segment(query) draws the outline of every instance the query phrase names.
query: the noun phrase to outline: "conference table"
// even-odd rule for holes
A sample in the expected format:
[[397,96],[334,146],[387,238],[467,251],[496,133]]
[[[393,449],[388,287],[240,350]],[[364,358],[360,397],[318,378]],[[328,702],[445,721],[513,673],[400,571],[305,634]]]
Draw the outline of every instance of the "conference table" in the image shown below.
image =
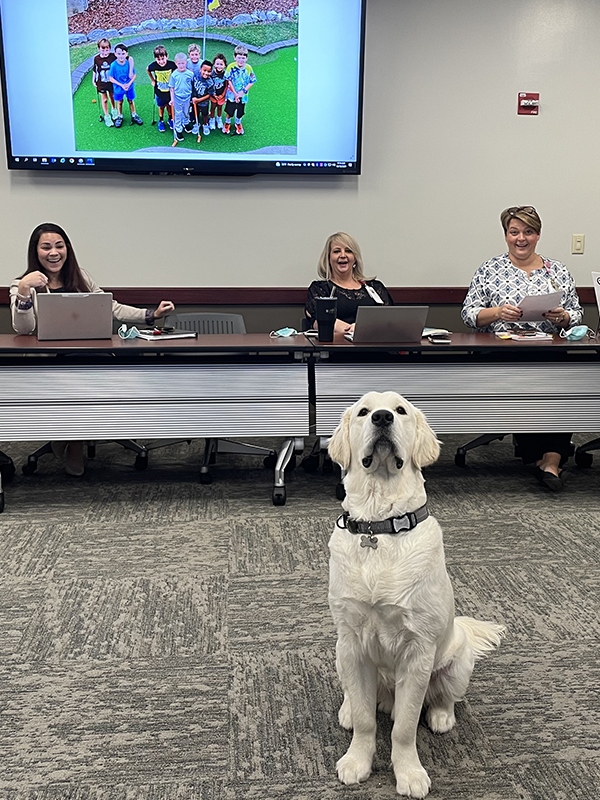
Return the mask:
[[337,334],[329,344],[303,335],[275,339],[266,334],[200,335],[192,339],[123,340],[115,336],[110,340],[40,342],[34,336],[0,335],[0,441],[162,439],[224,437],[282,437],[286,445],[281,450],[273,493],[274,504],[286,503],[283,470],[306,436],[330,437],[343,411],[367,391],[396,390],[422,409],[436,433],[502,433],[562,430],[581,432],[600,430],[600,341],[586,339],[579,342],[502,340],[491,334],[453,334],[448,345],[429,342],[357,344]]
[[552,340],[505,340],[488,333],[452,334],[450,344],[436,345],[424,340],[417,346],[393,346],[351,343],[336,334],[333,344],[317,346],[327,357],[319,359],[315,367],[315,434],[329,436],[344,409],[367,391],[395,389],[424,411],[436,433],[534,432],[559,431],[586,432],[600,430],[600,340],[592,339],[570,342],[555,335]]

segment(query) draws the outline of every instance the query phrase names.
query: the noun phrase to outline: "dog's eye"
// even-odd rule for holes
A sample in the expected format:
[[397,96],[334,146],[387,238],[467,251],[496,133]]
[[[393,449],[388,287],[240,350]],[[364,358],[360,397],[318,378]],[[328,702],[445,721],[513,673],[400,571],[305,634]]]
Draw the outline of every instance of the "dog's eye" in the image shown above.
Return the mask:
[[369,412],[368,408],[364,407],[358,412],[358,416],[362,417],[363,416],[367,415]]
[[405,408],[401,406],[399,406],[396,408],[396,412],[400,415],[406,415],[407,413]]

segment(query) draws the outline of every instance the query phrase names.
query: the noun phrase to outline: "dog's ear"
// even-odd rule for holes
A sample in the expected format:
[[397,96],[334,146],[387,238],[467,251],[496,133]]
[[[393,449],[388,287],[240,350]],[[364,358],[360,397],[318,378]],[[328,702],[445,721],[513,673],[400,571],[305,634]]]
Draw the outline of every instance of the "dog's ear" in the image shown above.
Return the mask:
[[440,443],[437,439],[435,433],[429,425],[423,412],[415,408],[416,424],[416,434],[412,457],[413,462],[418,469],[429,465],[435,462],[439,456],[440,452]]
[[348,408],[344,413],[330,440],[328,447],[328,452],[331,459],[345,470],[349,470],[351,457],[350,446],[350,420],[352,408]]

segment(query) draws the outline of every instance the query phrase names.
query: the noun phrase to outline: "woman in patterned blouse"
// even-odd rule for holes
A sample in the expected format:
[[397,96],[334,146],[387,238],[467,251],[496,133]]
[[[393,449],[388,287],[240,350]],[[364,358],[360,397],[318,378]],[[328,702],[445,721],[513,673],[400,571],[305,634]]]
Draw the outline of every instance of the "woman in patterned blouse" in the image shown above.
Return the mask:
[[[507,208],[500,216],[509,252],[483,263],[475,273],[462,308],[462,318],[466,325],[479,330],[497,332],[514,330],[515,326],[534,329],[553,334],[580,323],[583,313],[572,277],[564,264],[541,256],[535,250],[541,234],[541,219],[532,205]],[[565,482],[562,467],[571,453],[570,433],[514,434],[518,450],[525,463],[535,465],[535,475],[540,482],[552,491],[561,491]],[[543,321],[519,324],[522,313],[519,305],[525,296],[546,294],[557,291],[562,293],[560,305],[545,313]]]
[[348,233],[338,232],[328,237],[319,261],[317,270],[322,280],[312,282],[308,289],[305,313],[314,326],[316,307],[315,298],[333,296],[337,297],[337,317],[334,330],[343,333],[353,331],[358,307],[362,305],[393,305],[393,300],[383,283],[374,279],[367,279],[364,274],[362,255],[358,243]]

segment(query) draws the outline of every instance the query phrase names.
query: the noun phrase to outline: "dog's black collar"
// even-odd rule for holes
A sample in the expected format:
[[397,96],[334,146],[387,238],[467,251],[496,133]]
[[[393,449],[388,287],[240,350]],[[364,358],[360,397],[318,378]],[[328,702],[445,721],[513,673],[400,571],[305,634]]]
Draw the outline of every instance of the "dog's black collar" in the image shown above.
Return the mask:
[[345,512],[337,519],[336,523],[339,528],[346,529],[353,534],[363,534],[360,546],[377,548],[377,540],[374,535],[381,534],[389,534],[394,535],[412,530],[421,522],[428,518],[429,512],[426,503],[419,508],[400,517],[393,517],[380,521],[359,521],[350,517],[349,512]]

